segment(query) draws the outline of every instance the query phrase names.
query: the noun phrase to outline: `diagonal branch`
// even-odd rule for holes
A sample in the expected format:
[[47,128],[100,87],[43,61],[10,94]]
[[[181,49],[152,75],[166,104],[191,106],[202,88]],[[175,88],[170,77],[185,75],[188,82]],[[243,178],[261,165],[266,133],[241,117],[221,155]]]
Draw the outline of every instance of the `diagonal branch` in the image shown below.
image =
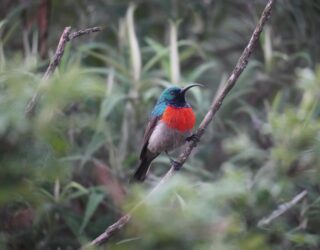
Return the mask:
[[[265,24],[269,18],[272,8],[274,4],[275,0],[269,0],[264,10],[261,15],[261,17],[253,32],[253,33],[247,45],[241,55],[234,69],[225,84],[217,94],[212,103],[209,110],[196,131],[195,134],[198,138],[201,138],[209,124],[210,123],[221,106],[224,99],[236,83],[239,77],[247,65],[248,64],[248,60],[253,51]],[[129,222],[132,214],[135,210],[141,206],[148,197],[161,187],[163,183],[164,183],[176,173],[175,167],[171,165],[171,168],[161,180],[148,195],[145,199],[140,202],[127,214],[123,216],[117,221],[111,225],[99,236],[88,245],[88,247],[102,244],[108,240],[114,233],[118,231]],[[193,141],[188,144],[178,159],[180,167],[184,164],[189,157],[192,151],[197,145],[197,141]],[[87,247],[82,248],[86,249]]]
[[276,210],[274,210],[271,214],[266,217],[262,218],[258,223],[258,226],[261,227],[268,225],[275,219],[277,218],[286,212],[303,199],[308,193],[306,190],[301,191],[298,195],[294,196],[294,198],[288,202],[282,204],[278,206]]
[[[48,80],[55,70],[60,63],[62,57],[67,43],[68,42],[76,38],[85,34],[89,34],[89,33],[101,31],[101,28],[99,27],[88,28],[86,29],[71,33],[71,27],[66,27],[63,32],[60,38],[55,54],[50,63],[43,77],[44,81]],[[39,94],[40,93],[36,92],[28,103],[25,110],[26,114],[30,116],[34,113],[35,108],[39,98]]]

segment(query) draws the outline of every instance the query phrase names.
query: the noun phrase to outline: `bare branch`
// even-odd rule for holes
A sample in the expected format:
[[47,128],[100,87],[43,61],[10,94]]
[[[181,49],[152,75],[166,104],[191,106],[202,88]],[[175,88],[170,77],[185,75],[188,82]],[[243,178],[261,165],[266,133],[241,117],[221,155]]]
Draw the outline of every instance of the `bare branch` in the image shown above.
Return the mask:
[[[102,244],[108,239],[116,232],[122,228],[123,226],[127,224],[131,217],[130,213],[126,215],[122,216],[119,220],[107,228],[100,236],[93,240],[90,244],[90,246],[100,245]],[[83,248],[84,249],[87,247]]]
[[[259,38],[261,32],[271,13],[272,8],[274,4],[275,0],[269,0],[253,33],[248,43],[238,61],[235,67],[224,86],[222,87],[221,91],[217,94],[212,103],[209,110],[196,131],[195,135],[200,138],[204,133],[207,127],[221,106],[223,101],[226,96],[236,83],[240,75],[248,64],[248,60],[253,51],[256,44]],[[116,222],[107,228],[103,234],[102,234],[88,245],[89,246],[101,245],[109,239],[114,232],[122,228],[130,219],[133,212],[144,203],[144,201],[160,187],[164,183],[176,173],[175,167],[171,166],[169,171],[166,174],[161,180],[148,195],[145,199],[140,202],[127,214],[122,217]],[[197,142],[191,141],[186,147],[178,159],[178,163],[180,164],[180,167],[185,163],[192,151],[197,145]],[[86,247],[82,248],[86,250]]]
[[56,68],[59,64],[64,53],[64,51],[66,44],[69,40],[69,36],[71,31],[71,27],[66,27],[63,32],[60,38],[55,54],[46,71],[43,77],[43,80],[48,80],[49,78],[54,72]]
[[[68,41],[70,41],[82,35],[100,31],[102,29],[99,27],[95,27],[86,29],[71,33],[71,27],[66,27],[63,32],[60,38],[55,54],[50,63],[43,77],[44,81],[48,80],[55,70],[60,63],[62,57],[64,53],[65,47]],[[29,102],[26,107],[26,114],[30,116],[34,113],[35,107],[38,101],[39,97],[39,93],[37,91],[33,96]]]
[[69,36],[69,40],[72,40],[78,37],[83,35],[88,34],[95,32],[98,32],[102,30],[101,27],[91,27],[93,28],[89,28],[82,30],[80,30],[76,32],[71,33]]
[[258,226],[260,227],[265,226],[269,224],[275,219],[283,214],[290,209],[295,205],[307,195],[307,191],[305,190],[296,195],[291,201],[282,204],[278,206],[279,207],[268,216],[263,218],[258,222]]

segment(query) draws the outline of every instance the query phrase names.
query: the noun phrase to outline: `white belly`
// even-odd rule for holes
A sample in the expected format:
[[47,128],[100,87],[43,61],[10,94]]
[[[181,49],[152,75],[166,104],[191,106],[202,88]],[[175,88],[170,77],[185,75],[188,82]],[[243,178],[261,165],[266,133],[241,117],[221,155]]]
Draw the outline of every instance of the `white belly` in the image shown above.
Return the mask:
[[165,123],[160,121],[156,127],[155,128],[149,139],[148,146],[148,150],[152,152],[153,153],[160,153],[164,151],[169,151],[177,148],[181,146],[185,143],[187,137],[191,135],[191,130],[186,132],[181,132],[177,130],[168,128],[166,124]]

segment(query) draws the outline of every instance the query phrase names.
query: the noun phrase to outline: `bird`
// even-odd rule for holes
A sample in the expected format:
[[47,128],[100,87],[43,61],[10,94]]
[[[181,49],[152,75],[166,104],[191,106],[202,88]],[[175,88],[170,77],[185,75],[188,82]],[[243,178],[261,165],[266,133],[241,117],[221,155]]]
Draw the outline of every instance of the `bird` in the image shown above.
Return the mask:
[[171,163],[177,170],[180,164],[179,164],[170,157],[168,152],[182,146],[186,141],[193,140],[198,140],[197,136],[191,133],[196,121],[196,118],[191,105],[186,102],[185,94],[190,89],[197,86],[202,88],[203,84],[189,84],[188,86],[181,88],[174,86],[166,88],[161,94],[149,117],[149,121],[146,127],[140,154],[140,162],[133,176],[133,181],[143,182],[145,179],[149,170],[151,162],[164,151],[169,157]]

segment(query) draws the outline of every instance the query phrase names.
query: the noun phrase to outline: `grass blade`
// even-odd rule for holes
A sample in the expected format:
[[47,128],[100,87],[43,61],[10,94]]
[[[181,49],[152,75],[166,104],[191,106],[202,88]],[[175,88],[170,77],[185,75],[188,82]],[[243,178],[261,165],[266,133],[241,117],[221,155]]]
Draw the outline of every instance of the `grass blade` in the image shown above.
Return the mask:
[[132,69],[133,78],[136,83],[140,80],[141,70],[141,57],[140,50],[137,38],[134,27],[134,13],[135,7],[134,5],[130,5],[129,9],[128,9],[126,18],[128,31],[129,42],[131,59]]
[[170,57],[171,77],[171,82],[175,84],[178,84],[180,81],[180,68],[179,55],[177,41],[177,33],[178,23],[175,23],[171,21],[170,24]]

